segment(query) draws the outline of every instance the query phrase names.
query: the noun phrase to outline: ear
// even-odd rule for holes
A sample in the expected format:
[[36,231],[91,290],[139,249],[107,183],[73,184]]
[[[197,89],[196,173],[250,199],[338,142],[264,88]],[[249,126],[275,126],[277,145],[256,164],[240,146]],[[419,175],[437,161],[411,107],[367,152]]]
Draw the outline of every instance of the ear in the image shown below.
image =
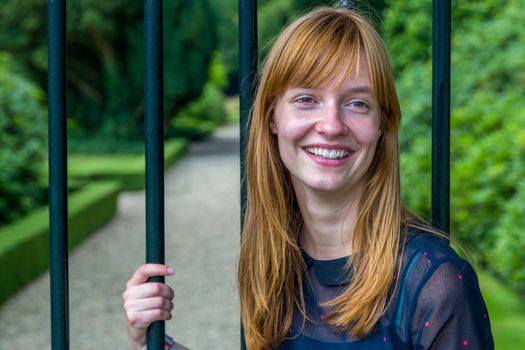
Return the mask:
[[269,119],[269,123],[270,129],[272,133],[273,134],[277,134],[277,127],[274,120],[274,114],[272,113]]

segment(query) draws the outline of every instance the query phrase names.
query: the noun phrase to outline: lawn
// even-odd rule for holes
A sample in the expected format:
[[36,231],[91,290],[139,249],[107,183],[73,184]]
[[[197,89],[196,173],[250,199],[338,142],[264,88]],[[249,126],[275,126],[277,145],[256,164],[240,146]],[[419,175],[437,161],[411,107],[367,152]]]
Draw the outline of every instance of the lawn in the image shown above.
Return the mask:
[[[145,168],[145,154],[84,154],[73,153],[68,156],[68,175],[73,179],[111,179],[120,181],[124,190],[139,190],[144,188]],[[187,147],[188,141],[184,139],[171,139],[165,143],[164,152],[165,160],[164,164],[166,168],[170,166],[185,153]]]
[[495,348],[499,350],[518,350],[525,349],[525,303],[515,294],[510,291],[499,281],[487,273],[478,270],[478,276],[482,292],[485,299],[491,320],[491,324],[495,341]]

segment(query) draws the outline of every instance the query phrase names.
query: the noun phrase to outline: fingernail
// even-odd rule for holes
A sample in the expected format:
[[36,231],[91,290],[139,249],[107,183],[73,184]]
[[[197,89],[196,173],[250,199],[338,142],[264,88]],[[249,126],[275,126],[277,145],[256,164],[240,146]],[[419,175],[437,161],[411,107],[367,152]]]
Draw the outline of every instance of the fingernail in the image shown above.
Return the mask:
[[166,270],[168,274],[173,274],[174,272],[173,268],[169,267],[168,266]]

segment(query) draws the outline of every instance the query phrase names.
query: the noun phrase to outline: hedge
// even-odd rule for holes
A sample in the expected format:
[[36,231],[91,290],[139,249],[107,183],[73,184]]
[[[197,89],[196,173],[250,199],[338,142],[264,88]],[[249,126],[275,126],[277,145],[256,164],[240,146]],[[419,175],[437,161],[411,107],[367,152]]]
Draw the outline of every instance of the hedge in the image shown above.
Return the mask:
[[[108,179],[120,181],[124,190],[131,191],[144,189],[145,181],[145,159],[143,154],[139,155],[128,154],[120,155],[94,154],[72,154],[69,159],[69,166],[68,173],[71,178],[88,179]],[[183,139],[172,139],[167,141],[166,140],[164,153],[165,159],[165,169],[174,164],[186,151],[188,142]]]
[[[9,225],[0,228],[0,276],[2,276],[2,286],[0,290],[0,306],[11,295],[49,268],[49,211],[47,206],[36,210],[25,217],[18,220]],[[71,249],[83,241],[89,234],[110,221],[116,211],[116,200],[121,187],[120,183],[116,181],[94,181],[69,196],[69,219],[68,223],[69,233],[69,248]]]

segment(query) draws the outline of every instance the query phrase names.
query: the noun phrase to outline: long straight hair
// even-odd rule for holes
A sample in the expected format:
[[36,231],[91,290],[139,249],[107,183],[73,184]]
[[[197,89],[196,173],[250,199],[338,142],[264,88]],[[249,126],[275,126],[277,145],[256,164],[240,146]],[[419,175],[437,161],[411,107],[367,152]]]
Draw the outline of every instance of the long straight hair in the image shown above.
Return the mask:
[[[290,87],[317,87],[339,78],[344,71],[342,79],[357,74],[360,69],[368,69],[373,91],[379,102],[382,133],[378,142],[372,163],[366,173],[363,195],[360,200],[353,242],[354,255],[351,261],[353,274],[347,289],[338,297],[328,302],[334,309],[327,319],[329,323],[358,338],[369,334],[386,308],[388,296],[400,251],[400,228],[407,215],[400,204],[400,188],[398,130],[401,116],[391,68],[382,40],[370,24],[357,13],[345,9],[324,7],[304,15],[295,21],[281,33],[270,52],[262,73],[251,115],[246,174],[248,196],[238,269],[238,281],[242,318],[248,350],[270,349],[279,345],[285,338],[292,323],[294,312],[300,312],[306,316],[302,289],[305,267],[298,241],[302,220],[291,182],[289,173],[280,159],[276,138],[271,132],[269,124],[274,110],[277,97]],[[366,67],[359,67],[359,62],[366,62]]]

